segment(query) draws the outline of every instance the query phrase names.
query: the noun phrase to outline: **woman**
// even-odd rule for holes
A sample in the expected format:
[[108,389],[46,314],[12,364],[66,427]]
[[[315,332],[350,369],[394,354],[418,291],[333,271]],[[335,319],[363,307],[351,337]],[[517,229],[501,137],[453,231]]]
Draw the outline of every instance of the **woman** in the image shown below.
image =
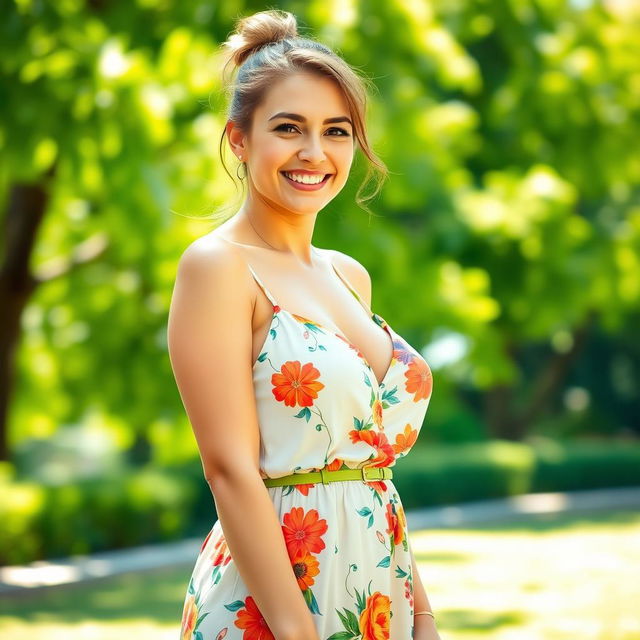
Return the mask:
[[372,164],[382,166],[368,145],[364,123],[366,93],[362,81],[343,60],[322,44],[298,37],[295,16],[281,11],[265,11],[240,20],[226,44],[232,60],[239,68],[223,137],[244,167],[249,193],[237,214],[189,246],[180,259],[169,319],[169,345],[172,368],[199,447],[205,476],[214,497],[218,518],[202,545],[188,587],[183,610],[181,639],[324,640],[343,638],[406,640],[439,639],[429,602],[411,551],[402,504],[391,479],[394,460],[407,454],[416,439],[431,397],[431,371],[421,355],[369,308],[372,286],[366,269],[349,255],[311,246],[316,216],[346,184],[357,142]]

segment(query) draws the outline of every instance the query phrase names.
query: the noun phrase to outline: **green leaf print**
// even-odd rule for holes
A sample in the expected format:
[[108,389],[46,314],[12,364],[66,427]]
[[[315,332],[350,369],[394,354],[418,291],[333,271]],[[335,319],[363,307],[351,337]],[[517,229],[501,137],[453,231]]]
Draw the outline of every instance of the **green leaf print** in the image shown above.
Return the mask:
[[409,574],[402,569],[401,570],[400,566],[397,566],[396,569],[396,577],[399,578],[403,578],[408,576]]
[[230,611],[234,611],[234,612],[244,607],[246,603],[242,600],[237,600],[229,604],[224,605],[226,609]]
[[369,516],[367,527],[367,528],[371,528],[371,525],[372,527],[374,521],[374,517],[372,512],[368,507],[364,507],[356,512],[360,515],[364,517]]
[[197,619],[196,623],[194,628],[195,628],[199,627],[201,623],[211,612],[205,612],[204,614]]
[[383,403],[383,408],[388,408],[384,406],[385,401],[388,405],[398,404],[400,401],[396,395],[398,389],[397,384],[393,389],[389,390],[385,390],[382,395],[381,400]]
[[303,591],[303,595],[306,602],[311,613],[317,614],[321,614],[318,605],[317,601],[311,589],[307,589]]
[[304,407],[299,413],[294,416],[294,417],[299,418],[306,418],[307,422],[310,420],[312,414],[308,407]]
[[365,592],[359,593],[357,589],[354,591],[356,592],[357,604],[357,608],[359,615],[366,607],[366,599]]
[[351,637],[360,635],[359,621],[357,616],[351,611],[345,608],[344,607],[345,615],[341,614],[340,611],[336,610],[345,628],[345,630],[351,634],[350,638]]

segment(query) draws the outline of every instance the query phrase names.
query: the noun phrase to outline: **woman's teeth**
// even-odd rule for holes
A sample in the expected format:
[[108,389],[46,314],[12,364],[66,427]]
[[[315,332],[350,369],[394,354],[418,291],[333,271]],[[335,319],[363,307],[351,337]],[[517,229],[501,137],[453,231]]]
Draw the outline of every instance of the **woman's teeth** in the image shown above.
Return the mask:
[[323,181],[325,177],[325,174],[308,175],[294,174],[286,172],[283,172],[284,175],[290,179],[304,184],[317,184]]

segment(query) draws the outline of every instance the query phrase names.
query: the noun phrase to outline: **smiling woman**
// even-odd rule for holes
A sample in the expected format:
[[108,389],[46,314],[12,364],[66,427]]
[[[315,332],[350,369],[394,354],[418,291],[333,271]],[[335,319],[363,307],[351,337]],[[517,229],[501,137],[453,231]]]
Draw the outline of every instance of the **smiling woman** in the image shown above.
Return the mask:
[[402,503],[392,480],[395,462],[409,453],[417,439],[432,393],[431,371],[423,356],[371,308],[371,280],[365,268],[349,255],[311,245],[317,214],[340,193],[347,181],[358,147],[380,178],[386,169],[369,146],[365,126],[366,86],[346,62],[321,43],[298,37],[294,15],[270,10],[240,20],[225,46],[238,70],[222,139],[245,167],[248,192],[238,213],[188,247],[181,259],[171,305],[168,337],[172,368],[199,447],[205,476],[212,490],[218,518],[202,543],[188,586],[182,616],[182,640],[438,640],[438,633],[411,549]]
[[[248,136],[255,125],[256,111],[276,82],[288,79],[290,83],[301,84],[303,75],[312,74],[314,79],[324,78],[341,97],[342,111],[324,118],[317,123],[331,140],[342,143],[350,148],[352,155],[359,147],[367,162],[367,171],[354,200],[367,212],[365,203],[376,196],[388,174],[386,166],[373,150],[367,137],[366,120],[368,80],[358,75],[343,59],[322,43],[298,36],[295,17],[286,12],[271,11],[258,14],[239,22],[237,30],[223,45],[228,53],[223,73],[226,79],[225,85],[230,99],[228,122]],[[275,124],[271,131],[280,134],[283,138],[303,135],[317,125],[302,114],[289,111],[275,111],[266,115],[265,125]],[[227,173],[233,179],[226,166],[223,150],[223,145],[230,132],[227,127],[220,138],[220,158]],[[236,154],[247,172],[252,169],[248,158],[236,150]],[[258,15],[276,17],[280,20],[269,23],[256,19]],[[229,64],[238,69],[235,81],[227,75]],[[373,191],[365,195],[364,190],[373,178],[375,182]],[[297,175],[315,173],[297,166]],[[325,182],[334,177],[334,173],[324,173]],[[309,91],[307,83],[299,88],[301,92]],[[319,191],[316,187],[299,189],[303,191]],[[282,86],[279,93],[286,93],[286,87]],[[330,111],[326,106],[319,111]],[[339,186],[333,185],[339,191],[344,182]]]
[[[295,67],[286,77],[278,78],[256,104],[250,124],[244,127],[231,117],[228,121],[225,132],[232,149],[244,164],[251,184],[246,204],[262,201],[271,207],[315,214],[338,194],[348,179],[355,151],[353,129],[348,102],[339,86],[333,79],[303,67]],[[295,111],[281,111],[283,105],[293,106]]]

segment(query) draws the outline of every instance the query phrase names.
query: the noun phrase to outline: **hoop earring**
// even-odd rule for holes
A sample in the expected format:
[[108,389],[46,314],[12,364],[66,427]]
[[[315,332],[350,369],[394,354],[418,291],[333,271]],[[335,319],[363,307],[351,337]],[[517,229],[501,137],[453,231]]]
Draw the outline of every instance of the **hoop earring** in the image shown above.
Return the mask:
[[[239,164],[236,169],[236,174],[239,180],[242,181],[246,176],[246,167],[244,163],[243,162]],[[244,167],[245,167],[245,175],[243,176],[239,175],[239,170],[241,166]]]

